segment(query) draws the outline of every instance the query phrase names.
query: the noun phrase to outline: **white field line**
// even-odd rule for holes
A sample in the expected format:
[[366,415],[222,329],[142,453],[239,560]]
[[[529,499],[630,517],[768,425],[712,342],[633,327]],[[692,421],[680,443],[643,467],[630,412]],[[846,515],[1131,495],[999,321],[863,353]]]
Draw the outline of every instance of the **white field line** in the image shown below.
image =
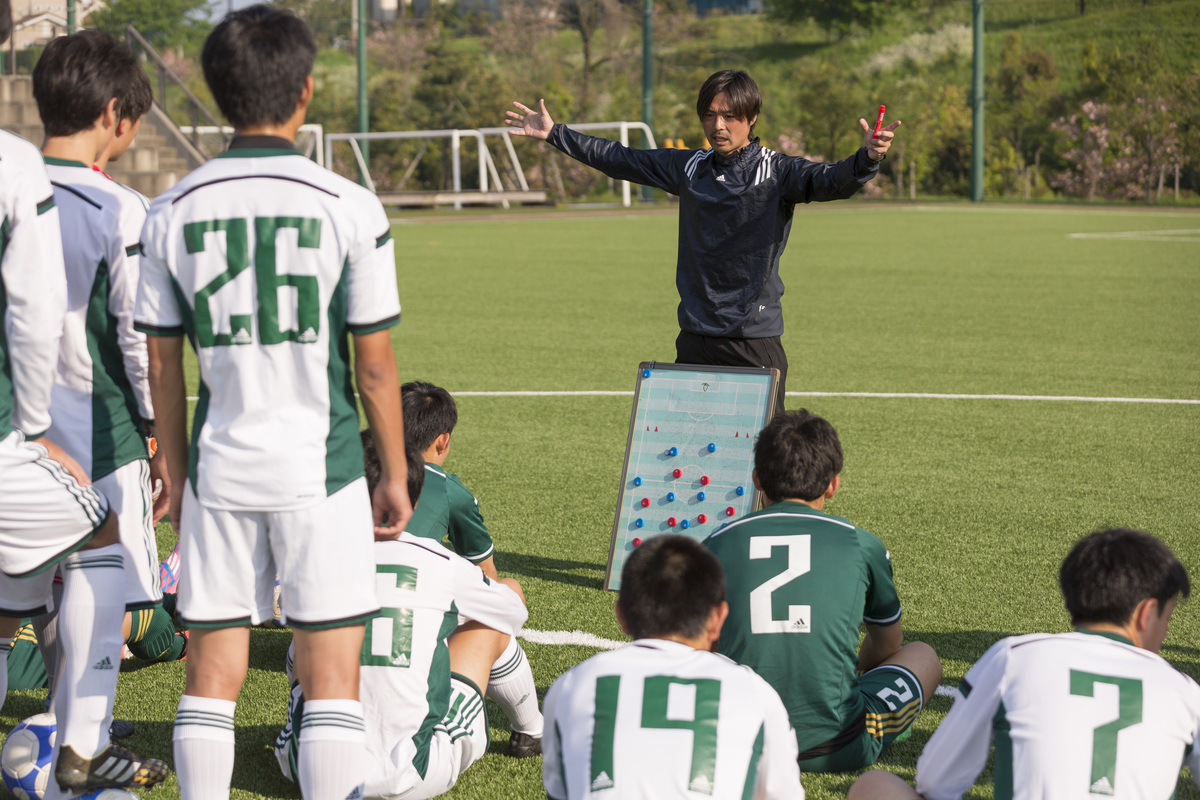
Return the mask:
[[1177,229],[1175,230],[1149,230],[1105,232],[1071,233],[1066,236],[1072,239],[1108,239],[1130,241],[1156,241],[1200,243],[1200,229]]
[[[848,397],[890,399],[956,399],[979,400],[1048,401],[1065,401],[1080,402],[1200,405],[1200,400],[1192,399],[1066,396],[987,394],[914,393],[844,392],[785,392],[788,397]],[[633,397],[633,391],[617,391],[594,390],[590,391],[454,391],[453,396],[496,397],[560,397],[583,396],[618,396]],[[195,402],[199,399],[193,395],[186,398],[189,402]]]

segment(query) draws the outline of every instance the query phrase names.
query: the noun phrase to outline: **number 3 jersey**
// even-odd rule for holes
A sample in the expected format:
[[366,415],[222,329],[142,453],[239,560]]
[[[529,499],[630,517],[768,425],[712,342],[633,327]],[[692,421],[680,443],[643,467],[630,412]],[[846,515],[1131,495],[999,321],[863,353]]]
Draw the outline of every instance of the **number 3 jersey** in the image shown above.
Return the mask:
[[966,674],[953,706],[924,749],[917,766],[917,790],[928,800],[962,797],[985,767],[991,742],[995,741],[994,798],[1053,798],[1063,800],[1111,797],[1121,800],[1171,798],[1185,757],[1194,777],[1200,774],[1200,753],[1196,748],[1200,725],[1200,687],[1156,654],[1137,647],[1120,636],[1080,631],[1073,633],[1016,636],[998,641]]
[[363,474],[357,409],[352,387],[347,333],[363,335],[388,328],[400,320],[393,245],[386,216],[375,195],[323,168],[293,150],[239,147],[235,147],[194,171],[152,203],[143,232],[142,278],[136,310],[137,329],[151,336],[189,336],[199,359],[200,385],[193,426],[189,475],[199,501],[208,507],[229,510],[289,510],[315,504]]
[[641,639],[612,652],[601,653],[572,668],[554,682],[544,701],[543,779],[547,795],[554,800],[605,798],[659,800],[708,796],[716,798],[785,798],[803,800],[795,737],[779,697],[767,683],[750,670],[722,656],[669,640]]
[[880,539],[840,518],[795,501],[775,503],[723,527],[704,542],[719,559],[726,573],[730,614],[719,640],[718,651],[741,664],[750,666],[779,692],[791,718],[801,752],[825,743],[865,716],[865,700],[855,686],[859,626],[863,622],[886,626],[900,620],[901,609],[893,581],[890,555]]

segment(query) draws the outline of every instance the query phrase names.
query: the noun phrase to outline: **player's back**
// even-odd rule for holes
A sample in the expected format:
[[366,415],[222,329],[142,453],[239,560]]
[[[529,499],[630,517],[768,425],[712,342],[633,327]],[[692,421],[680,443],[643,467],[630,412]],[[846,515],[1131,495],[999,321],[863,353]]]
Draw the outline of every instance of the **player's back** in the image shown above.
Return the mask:
[[827,741],[841,732],[848,721],[862,716],[861,695],[853,690],[860,622],[889,625],[900,618],[900,609],[891,578],[890,557],[879,539],[842,519],[794,502],[779,502],[724,527],[704,541],[725,568],[730,614],[717,649],[739,663],[749,665],[778,691],[790,715],[802,751]]
[[414,770],[424,777],[427,769],[431,734],[447,713],[451,691],[449,653],[446,640],[459,624],[459,614],[514,636],[527,616],[520,599],[511,590],[486,578],[478,568],[431,540],[415,537],[406,532],[398,540],[375,543],[377,589],[382,612],[368,623],[362,651],[360,689],[366,723],[368,750],[373,768],[365,783],[366,797],[398,796],[412,783]]
[[457,554],[475,563],[485,560],[494,553],[494,545],[480,511],[477,499],[458,477],[433,464],[425,463],[425,483],[406,530],[416,536],[440,542],[448,538],[451,546]]
[[[148,388],[145,384],[145,350],[143,338],[133,331],[131,320],[137,285],[136,263],[129,262],[125,232],[144,217],[112,182],[83,163],[47,158],[47,171],[54,189],[63,231],[63,255],[67,279],[67,313],[61,341],[52,399],[53,424],[49,436],[75,458],[92,479],[99,479],[125,464],[147,455],[141,433],[139,405],[125,365],[127,357],[137,364],[146,417],[150,418]],[[139,346],[140,354],[128,353]]]
[[[982,695],[966,707],[976,719],[962,719],[962,725],[994,730],[996,797],[1068,800],[1107,796],[1123,800],[1146,800],[1172,797],[1184,757],[1193,750],[1200,727],[1200,687],[1160,657],[1116,636],[1080,632],[1063,634],[1021,636],[1000,641],[969,671],[961,690],[966,696]],[[961,757],[962,741],[971,737],[948,716],[946,724],[934,734],[917,766],[918,789],[930,797],[959,796],[961,780],[955,785],[956,773],[972,759]],[[982,769],[987,743],[975,769]],[[954,750],[938,751],[947,742]]]
[[291,150],[232,149],[198,169],[153,202],[143,232],[142,285],[138,308],[139,329],[154,335],[188,334],[198,354],[201,382],[193,435],[194,478],[198,500],[209,507],[246,510],[302,508],[320,501],[362,474],[357,411],[350,377],[348,333],[367,334],[391,327],[399,318],[393,250],[386,215],[375,196]]
[[544,704],[547,726],[543,747],[545,762],[544,778],[548,795],[558,800],[598,797],[662,799],[707,796],[718,798],[770,797],[802,798],[795,740],[778,696],[759,676],[724,657],[665,639],[640,639],[615,651],[598,654],[563,674],[550,689]]

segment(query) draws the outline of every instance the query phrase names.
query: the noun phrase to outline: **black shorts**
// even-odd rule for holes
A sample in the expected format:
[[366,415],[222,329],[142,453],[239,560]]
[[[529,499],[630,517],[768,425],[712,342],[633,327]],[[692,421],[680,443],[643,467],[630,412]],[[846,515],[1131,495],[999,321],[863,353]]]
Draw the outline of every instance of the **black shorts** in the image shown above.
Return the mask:
[[707,336],[681,331],[676,341],[677,363],[720,366],[740,366],[776,368],[780,372],[775,407],[775,415],[783,414],[788,361],[779,337],[753,338],[738,338]]

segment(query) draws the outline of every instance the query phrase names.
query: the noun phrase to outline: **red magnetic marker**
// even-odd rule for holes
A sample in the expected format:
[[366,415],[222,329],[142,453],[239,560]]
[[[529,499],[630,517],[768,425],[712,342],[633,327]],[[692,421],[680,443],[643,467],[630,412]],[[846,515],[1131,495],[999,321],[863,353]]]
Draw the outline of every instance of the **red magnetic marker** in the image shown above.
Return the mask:
[[874,130],[873,138],[878,139],[880,131],[882,127],[886,106],[884,105],[880,105],[876,124]]

